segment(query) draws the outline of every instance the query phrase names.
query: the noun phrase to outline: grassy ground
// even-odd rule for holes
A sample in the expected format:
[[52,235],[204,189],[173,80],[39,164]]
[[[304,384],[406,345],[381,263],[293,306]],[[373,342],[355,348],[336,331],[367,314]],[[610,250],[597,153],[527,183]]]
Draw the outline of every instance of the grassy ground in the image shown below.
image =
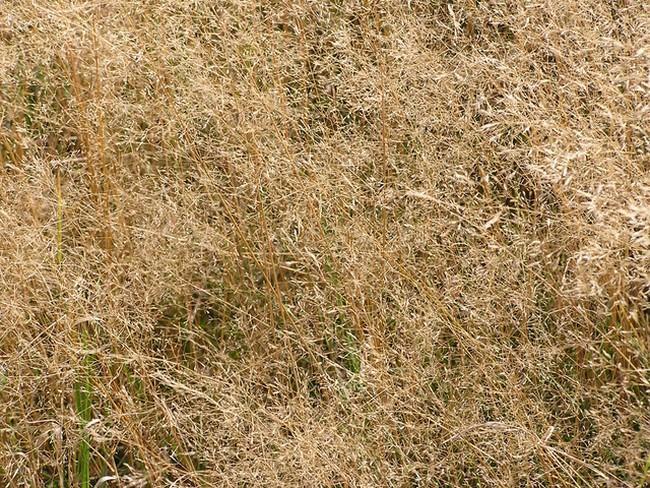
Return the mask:
[[364,0],[346,1],[152,0],[140,1],[4,0],[0,10],[0,485],[42,487],[196,487],[201,486],[394,487],[642,487],[650,484],[650,9],[643,0]]

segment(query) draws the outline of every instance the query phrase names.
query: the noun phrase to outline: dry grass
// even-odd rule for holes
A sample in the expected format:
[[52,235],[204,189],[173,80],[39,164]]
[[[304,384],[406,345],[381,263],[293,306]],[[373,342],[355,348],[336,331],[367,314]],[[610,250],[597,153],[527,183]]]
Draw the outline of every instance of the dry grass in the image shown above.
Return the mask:
[[3,0],[0,5],[0,485],[4,486],[150,486],[474,487],[650,486],[650,9],[643,0],[413,0],[345,1],[153,0],[141,1]]

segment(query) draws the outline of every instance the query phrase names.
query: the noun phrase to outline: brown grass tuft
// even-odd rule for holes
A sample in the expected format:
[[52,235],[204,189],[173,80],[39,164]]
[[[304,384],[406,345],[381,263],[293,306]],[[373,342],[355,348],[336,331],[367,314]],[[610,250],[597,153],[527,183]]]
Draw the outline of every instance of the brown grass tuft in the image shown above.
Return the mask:
[[155,0],[139,1],[4,0],[0,7],[0,485],[36,487],[364,486],[650,487],[650,10],[643,0],[472,1],[376,0],[343,1]]

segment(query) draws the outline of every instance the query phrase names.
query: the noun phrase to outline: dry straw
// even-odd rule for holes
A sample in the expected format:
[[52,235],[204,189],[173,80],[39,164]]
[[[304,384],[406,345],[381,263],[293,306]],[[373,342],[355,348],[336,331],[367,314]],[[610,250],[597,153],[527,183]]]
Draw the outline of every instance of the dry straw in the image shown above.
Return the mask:
[[650,484],[650,171],[650,9],[644,0],[251,1],[247,0],[47,1],[3,0],[0,11],[0,486],[100,486],[493,487],[642,487]]

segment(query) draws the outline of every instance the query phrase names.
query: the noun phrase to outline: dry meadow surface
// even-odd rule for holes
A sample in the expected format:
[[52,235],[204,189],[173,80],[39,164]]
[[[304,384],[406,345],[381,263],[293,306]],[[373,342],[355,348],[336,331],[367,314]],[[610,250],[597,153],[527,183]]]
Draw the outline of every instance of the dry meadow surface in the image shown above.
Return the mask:
[[650,8],[643,0],[270,0],[3,0],[0,9],[0,487],[106,487],[642,487],[650,485]]

